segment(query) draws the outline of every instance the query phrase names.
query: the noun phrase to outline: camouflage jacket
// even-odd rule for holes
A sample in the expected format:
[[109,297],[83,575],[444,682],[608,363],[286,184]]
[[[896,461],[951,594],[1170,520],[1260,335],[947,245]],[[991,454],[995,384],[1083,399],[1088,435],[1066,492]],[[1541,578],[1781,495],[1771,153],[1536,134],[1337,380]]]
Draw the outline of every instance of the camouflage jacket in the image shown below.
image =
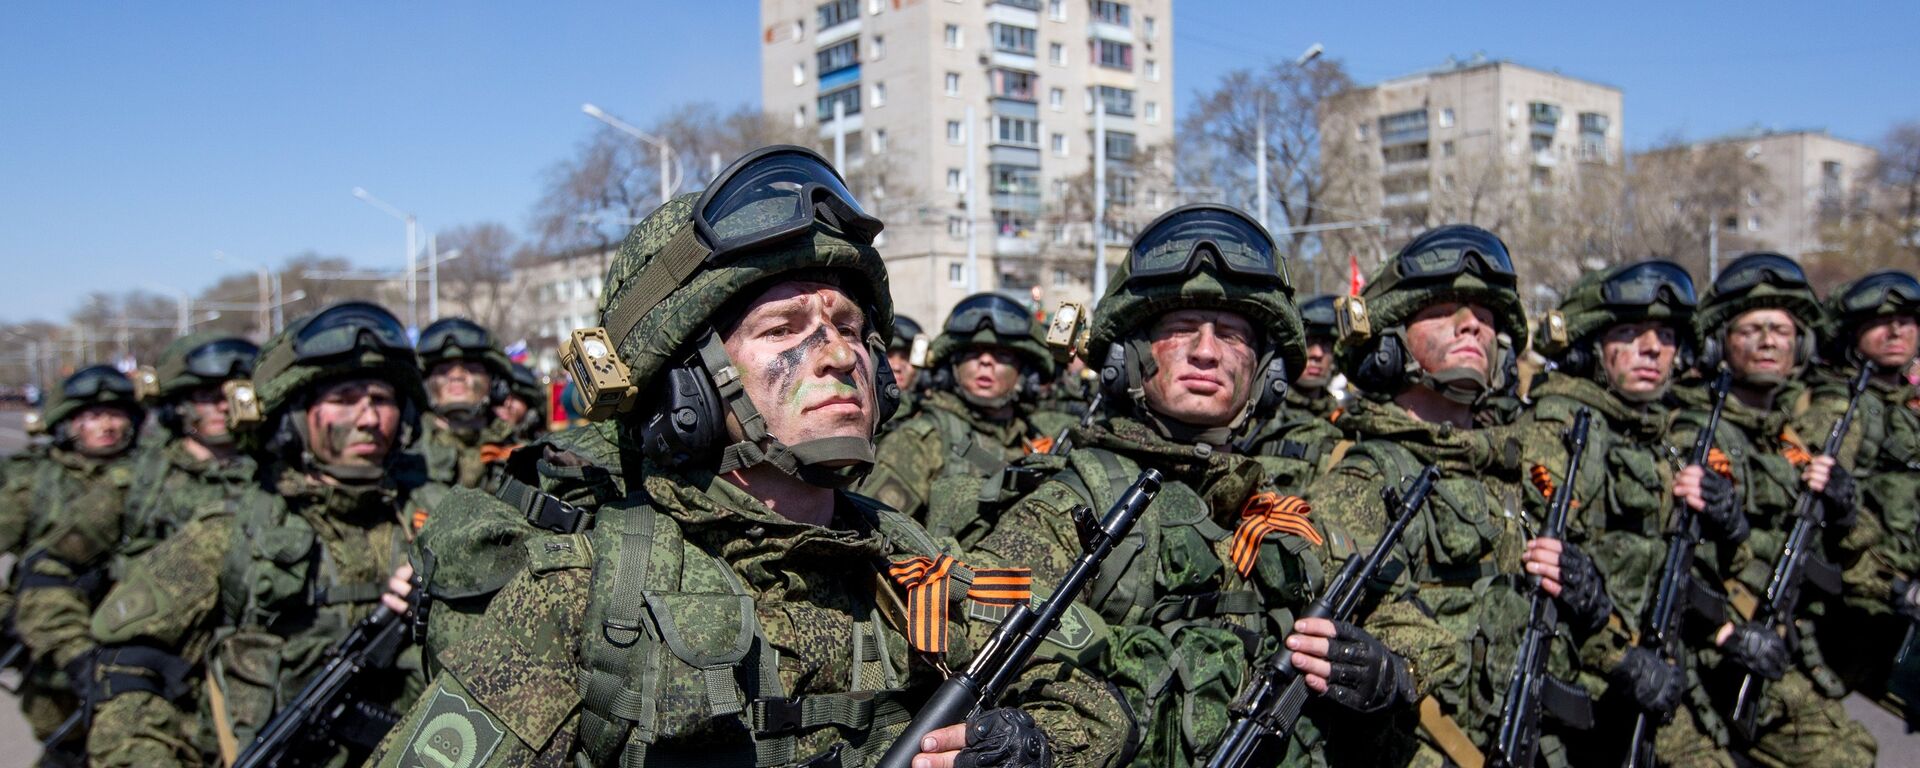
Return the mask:
[[[846,766],[870,765],[910,718],[910,708],[940,680],[925,656],[908,651],[901,588],[884,576],[889,562],[931,552],[932,540],[906,517],[858,497],[837,493],[833,523],[826,527],[793,522],[715,476],[669,474],[649,467],[634,497],[599,507],[590,531],[536,536],[526,541],[527,566],[495,595],[480,627],[440,656],[446,667],[374,757],[376,766],[407,766],[451,760],[463,765],[792,765],[831,752]],[[1122,742],[1128,726],[1122,705],[1101,686],[1057,661],[1032,667],[1015,687],[1048,736],[1060,765],[1103,765]],[[991,625],[962,605],[965,589],[955,585],[945,611],[950,642],[947,664],[957,664]]]
[[448,486],[489,489],[498,481],[498,464],[515,446],[517,425],[491,418],[486,427],[474,433],[466,433],[446,427],[440,417],[428,414],[421,419],[422,435],[416,443],[416,449],[426,461],[427,477],[430,481]]
[[[1845,550],[1861,553],[1859,558],[1846,563],[1846,604],[1871,615],[1886,615],[1893,579],[1920,577],[1920,506],[1914,502],[1920,498],[1920,413],[1906,406],[1917,394],[1915,386],[1874,380],[1861,399],[1840,460],[1849,467],[1857,482],[1862,513],[1857,531],[1848,535]],[[1823,440],[1847,408],[1849,380],[1827,369],[1814,372],[1810,408],[1799,417],[1800,432],[1810,440]]]
[[141,449],[133,463],[133,484],[126,503],[126,515],[123,524],[123,542],[115,567],[118,574],[125,561],[146,551],[180,529],[202,507],[216,505],[256,485],[257,465],[251,456],[240,454],[227,461],[215,459],[201,460],[189,453],[179,439]]
[[[1427,670],[1432,693],[1443,711],[1483,750],[1498,727],[1504,695],[1529,611],[1533,588],[1522,572],[1525,542],[1538,533],[1546,499],[1524,479],[1524,461],[1535,461],[1537,445],[1522,454],[1527,432],[1511,425],[1464,429],[1416,420],[1396,403],[1356,400],[1340,422],[1358,438],[1335,468],[1308,488],[1307,497],[1327,522],[1353,531],[1362,552],[1389,523],[1380,500],[1384,488],[1401,486],[1429,463],[1438,467],[1441,479],[1402,537],[1399,548],[1407,564],[1404,586],[1416,590],[1414,599],[1443,629],[1458,664]],[[1546,670],[1556,678],[1573,683],[1578,666],[1576,649],[1557,641],[1551,650]],[[1381,640],[1414,659],[1407,646],[1433,641],[1425,637],[1404,638],[1382,633]],[[1573,637],[1564,623],[1557,629],[1560,637]],[[1554,744],[1542,741],[1551,763]]]
[[[1296,615],[1325,584],[1326,550],[1351,544],[1346,535],[1304,518],[1262,540],[1246,577],[1231,556],[1233,535],[1252,499],[1275,492],[1261,464],[1251,457],[1170,442],[1140,422],[1117,416],[1078,431],[1064,468],[1010,508],[976,550],[990,559],[1032,566],[1039,584],[1058,579],[1081,550],[1072,509],[1083,504],[1101,515],[1144,467],[1163,472],[1166,482],[1124,544],[1119,546],[1084,599],[1110,627],[1112,638],[1099,670],[1122,689],[1147,731],[1137,765],[1178,766],[1200,763],[1219,740],[1229,721],[1228,704],[1247,679],[1249,667],[1276,648]],[[1303,724],[1288,748],[1291,759],[1339,759],[1339,752],[1320,753],[1323,729],[1378,727],[1372,723],[1332,723],[1333,713]],[[1405,605],[1380,610],[1378,628],[1395,622],[1420,623],[1423,619]],[[1416,674],[1425,673],[1433,658],[1416,657]],[[1445,654],[1451,648],[1424,648]]]
[[[388,576],[405,561],[412,511],[444,490],[427,482],[414,456],[410,466],[398,467],[378,486],[355,488],[319,484],[283,467],[272,473],[272,487],[256,487],[227,503],[204,508],[178,532],[129,564],[126,577],[107,597],[93,617],[92,634],[104,648],[102,672],[142,676],[175,691],[200,689],[200,700],[171,701],[146,689],[111,693],[97,708],[88,750],[95,765],[200,765],[221,741],[242,749],[324,662],[326,652],[357,622],[375,610]],[[403,653],[390,672],[370,674],[356,683],[356,692],[372,705],[403,709],[422,686],[417,653]],[[133,648],[157,649],[185,662],[168,680],[162,670],[117,662],[120,653]],[[317,759],[338,766],[354,758],[351,749]],[[197,714],[205,719],[202,728],[186,726]],[[202,678],[218,687],[214,692],[197,684]]]
[[[134,476],[129,455],[102,460],[55,448],[36,468],[25,496],[26,541],[14,613],[15,629],[35,659],[61,668],[92,647],[86,631],[88,614],[108,585],[108,567],[121,542],[124,501]],[[0,517],[18,518],[18,513],[0,512]]]
[[943,477],[966,476],[983,478],[998,474],[1007,464],[1032,451],[1036,439],[1044,436],[1017,412],[1009,422],[993,422],[982,417],[955,393],[935,390],[922,396],[918,414],[892,428],[876,443],[876,462],[873,470],[860,486],[860,491],[924,523],[935,482]]
[[1271,418],[1252,427],[1246,452],[1256,456],[1267,467],[1277,487],[1297,492],[1332,467],[1335,448],[1343,437],[1336,423],[1344,414],[1335,398],[1323,392],[1319,397],[1310,397],[1294,389],[1288,389],[1280,412]]

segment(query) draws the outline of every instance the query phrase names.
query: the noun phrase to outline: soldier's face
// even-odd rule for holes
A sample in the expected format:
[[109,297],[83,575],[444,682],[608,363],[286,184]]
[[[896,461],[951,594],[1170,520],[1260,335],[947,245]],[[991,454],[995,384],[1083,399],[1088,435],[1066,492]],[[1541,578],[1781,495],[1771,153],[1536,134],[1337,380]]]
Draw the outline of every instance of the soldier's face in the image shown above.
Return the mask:
[[353,379],[336,382],[322,389],[307,411],[308,449],[321,463],[342,466],[377,466],[382,464],[392,449],[397,437],[401,416],[401,406],[392,383],[377,379]]
[[112,406],[97,405],[84,408],[71,417],[69,429],[74,441],[75,448],[83,454],[102,455],[115,451],[131,436],[134,425],[126,411]]
[[522,399],[518,397],[508,397],[501,403],[493,408],[494,416],[504,422],[511,424],[518,424],[530,410],[529,405]]
[[1874,363],[1877,369],[1885,371],[1902,371],[1913,361],[1916,353],[1916,343],[1920,338],[1920,326],[1913,315],[1895,315],[1876,318],[1862,326],[1855,346],[1863,356]]
[[910,364],[910,355],[908,350],[893,350],[888,353],[887,358],[897,386],[904,392],[909,389],[917,375],[917,370]]
[[201,387],[190,392],[186,401],[191,416],[186,425],[190,434],[196,437],[219,438],[226,436],[229,431],[228,415],[230,406],[224,392],[218,387]]
[[1468,369],[1490,373],[1497,335],[1491,310],[1473,303],[1444,302],[1429,306],[1417,313],[1407,325],[1406,334],[1411,353],[1417,363],[1428,373],[1438,373],[1445,370]]
[[[743,386],[752,403],[765,419],[768,432],[789,446],[814,439],[849,436],[869,438],[875,411],[871,352],[864,342],[867,329],[864,311],[837,286],[811,281],[791,281],[775,285],[751,301],[739,320],[724,332],[724,348],[740,370]],[[738,426],[729,419],[729,430],[736,440],[742,437]]]
[[957,385],[974,397],[989,400],[1005,397],[1013,392],[1018,383],[1020,371],[1018,358],[1009,350],[996,347],[981,346],[969,348],[960,352],[954,370]]
[[1257,338],[1251,324],[1240,315],[1222,310],[1177,310],[1159,318],[1150,332],[1152,356],[1157,368],[1143,387],[1148,406],[1158,413],[1190,425],[1202,427],[1229,426],[1250,397]]
[[1307,338],[1305,363],[1295,383],[1299,387],[1312,390],[1324,389],[1330,383],[1332,375],[1332,364],[1333,340],[1328,336],[1314,335]]
[[1601,335],[1601,361],[1610,384],[1614,390],[1630,399],[1657,395],[1664,391],[1673,373],[1673,362],[1678,350],[1676,333],[1672,327],[1660,320],[1615,324]]
[[429,373],[427,384],[429,393],[435,405],[475,404],[484,401],[491,386],[492,378],[484,365],[478,361],[450,360],[437,363]]
[[1792,315],[1785,310],[1768,308],[1747,311],[1735,317],[1729,326],[1726,335],[1726,359],[1733,372],[1741,378],[1784,379],[1790,376],[1794,365],[1794,347],[1797,325]]

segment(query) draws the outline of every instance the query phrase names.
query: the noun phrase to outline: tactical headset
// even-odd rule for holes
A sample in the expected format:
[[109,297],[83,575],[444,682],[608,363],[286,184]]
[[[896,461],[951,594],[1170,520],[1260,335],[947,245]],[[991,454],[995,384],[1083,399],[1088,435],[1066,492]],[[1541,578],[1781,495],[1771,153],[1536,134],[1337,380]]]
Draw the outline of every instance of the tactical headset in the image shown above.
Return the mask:
[[[1763,283],[1791,289],[1798,288],[1807,291],[1814,311],[1818,311],[1817,299],[1811,298],[1813,292],[1800,266],[1787,256],[1772,252],[1754,252],[1737,257],[1714,281],[1713,293],[1716,300],[1745,294]],[[1817,360],[1818,334],[1813,326],[1819,321],[1818,317],[1801,317],[1789,311],[1795,322],[1795,337],[1793,351],[1795,368],[1802,368]],[[1726,332],[1734,316],[1730,316],[1716,327],[1703,334],[1698,359],[1699,370],[1714,371],[1725,361]]]
[[[1387,396],[1395,395],[1420,379],[1424,371],[1409,350],[1404,321],[1392,327],[1375,330],[1364,298],[1357,295],[1337,297],[1334,303],[1340,343],[1355,350],[1347,373],[1349,381],[1362,392]],[[1489,231],[1469,225],[1449,225],[1427,231],[1408,243],[1393,260],[1401,281],[1415,288],[1423,281],[1454,276],[1469,271],[1491,281],[1518,282],[1505,243]],[[1496,327],[1495,365],[1490,366],[1485,397],[1510,396],[1517,388],[1517,351],[1509,333]]]

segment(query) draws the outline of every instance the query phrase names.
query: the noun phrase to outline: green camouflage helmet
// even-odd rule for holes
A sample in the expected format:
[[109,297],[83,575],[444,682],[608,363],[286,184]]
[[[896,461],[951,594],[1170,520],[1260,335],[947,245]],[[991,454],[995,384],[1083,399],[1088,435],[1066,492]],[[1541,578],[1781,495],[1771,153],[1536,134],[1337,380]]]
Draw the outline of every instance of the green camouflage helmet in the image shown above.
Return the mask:
[[512,364],[490,331],[469,319],[461,317],[444,317],[435,321],[422,331],[415,346],[423,371],[430,374],[435,366],[448,360],[475,360],[482,363],[494,378],[506,381],[512,377]]
[[1911,273],[1889,269],[1877,271],[1838,286],[1830,292],[1827,304],[1827,314],[1830,320],[1824,340],[1827,345],[1824,353],[1829,361],[1845,360],[1847,352],[1852,349],[1862,325],[1875,318],[1900,315],[1913,317],[1920,314],[1920,283]]
[[1702,338],[1716,338],[1735,317],[1756,309],[1773,308],[1787,310],[1807,330],[1820,328],[1824,324],[1825,314],[1801,267],[1788,256],[1772,252],[1755,252],[1739,256],[1722,270],[1701,300],[1696,320],[1698,332]]
[[1664,260],[1647,260],[1618,266],[1607,270],[1585,272],[1568,290],[1557,310],[1557,319],[1551,316],[1534,340],[1533,349],[1548,358],[1565,364],[1568,350],[1588,345],[1598,334],[1615,325],[1652,320],[1664,321],[1675,330],[1683,344],[1695,344],[1693,322],[1697,303],[1691,276],[1679,265]]
[[161,354],[156,369],[159,381],[159,398],[164,401],[206,386],[218,386],[229,380],[249,378],[258,352],[258,347],[246,339],[216,332],[200,332],[181,337],[169,344]]
[[[1365,316],[1366,326],[1353,322],[1336,345],[1336,358],[1345,374],[1369,397],[1389,398],[1419,381],[1462,403],[1476,404],[1513,386],[1513,352],[1527,344],[1528,327],[1511,258],[1504,243],[1492,232],[1473,225],[1446,225],[1421,233],[1379,268],[1360,296],[1363,313],[1350,306],[1347,317]],[[1460,371],[1422,372],[1405,344],[1405,328],[1425,308],[1445,302],[1471,303],[1491,311],[1496,332],[1512,343],[1512,349],[1498,350],[1485,373]]]
[[1011,350],[1027,365],[1030,372],[1036,372],[1043,377],[1052,377],[1055,368],[1053,357],[1039,335],[1044,330],[1017,300],[1000,293],[984,292],[965,298],[956,305],[940,335],[935,338],[929,349],[927,366],[936,369],[952,355],[974,346],[996,346]]
[[397,395],[411,407],[402,407],[416,415],[428,402],[418,360],[401,322],[385,309],[366,302],[343,302],[296,320],[262,346],[252,377],[263,420],[254,426],[253,437],[265,443],[289,407],[300,404],[313,389],[340,379],[377,378],[394,385]]
[[48,394],[42,413],[43,428],[50,433],[56,431],[62,423],[87,407],[101,405],[118,407],[126,411],[136,427],[145,419],[145,410],[137,399],[133,382],[123,373],[109,365],[96,365],[79,370],[62,381],[61,385]]
[[1332,337],[1336,335],[1337,320],[1335,310],[1335,296],[1328,294],[1321,294],[1301,302],[1299,306],[1304,330],[1308,336],[1319,336]]

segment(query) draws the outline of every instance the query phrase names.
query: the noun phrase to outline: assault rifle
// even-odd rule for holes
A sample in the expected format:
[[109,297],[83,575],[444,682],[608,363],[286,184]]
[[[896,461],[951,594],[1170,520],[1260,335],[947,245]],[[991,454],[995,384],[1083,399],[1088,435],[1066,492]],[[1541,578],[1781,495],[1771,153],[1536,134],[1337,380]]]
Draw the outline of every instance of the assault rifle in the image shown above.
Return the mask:
[[[1677,504],[1668,534],[1668,551],[1640,640],[1641,647],[1659,651],[1667,660],[1678,661],[1680,608],[1691,593],[1692,567],[1695,547],[1700,539],[1700,525],[1697,513],[1683,502]],[[1690,455],[1689,466],[1706,467],[1723,409],[1730,390],[1732,376],[1730,368],[1721,367],[1711,386],[1712,406],[1706,424],[1697,436]],[[1645,711],[1636,715],[1624,762],[1626,768],[1643,768],[1654,765],[1654,729],[1657,724]]]
[[[1584,698],[1584,691],[1549,677],[1546,666],[1558,619],[1556,599],[1542,590],[1536,577],[1526,628],[1516,653],[1514,669],[1507,687],[1498,732],[1487,757],[1487,765],[1532,768],[1539,746],[1543,703],[1549,698],[1577,701]],[[1575,412],[1573,423],[1564,436],[1569,455],[1562,482],[1551,497],[1542,537],[1563,540],[1573,499],[1575,482],[1584,456],[1591,418],[1591,411],[1583,406]]]
[[295,698],[277,712],[239,756],[231,768],[276,768],[317,764],[331,757],[337,747],[364,745],[369,750],[399,721],[396,714],[378,705],[356,699],[348,690],[364,671],[388,667],[408,635],[409,624],[384,605],[357,624],[328,654],[328,661]]
[[[1104,400],[1104,392],[1096,389],[1079,421],[1079,427],[1085,429],[1090,427]],[[1072,427],[1062,429],[1054,438],[1047,453],[1057,455],[1063,455],[1071,450],[1071,439],[1070,435]]]
[[[1294,729],[1309,695],[1305,677],[1292,665],[1292,652],[1283,647],[1259,664],[1248,687],[1237,697],[1229,709],[1235,720],[1207,765],[1211,768],[1244,768],[1253,764],[1263,744],[1285,737]],[[1438,477],[1438,468],[1429,464],[1415,477],[1404,491],[1390,487],[1382,491],[1383,500],[1393,515],[1392,521],[1365,559],[1349,559],[1324,591],[1299,617],[1343,621],[1349,619],[1368,582],[1373,579],[1430,493]]]
[[1099,521],[1093,521],[1091,509],[1081,504],[1072,513],[1079,526],[1083,551],[1054,590],[1037,611],[1025,603],[1011,610],[965,671],[947,678],[877,763],[878,768],[910,768],[914,757],[921,751],[922,739],[935,730],[967,721],[972,715],[992,707],[1017,674],[1024,669],[1042,641],[1059,625],[1062,616],[1089,582],[1096,577],[1103,562],[1131,529],[1161,487],[1163,475],[1155,469],[1145,469]]
[[[1753,619],[1765,623],[1776,632],[1789,637],[1802,582],[1810,576],[1827,591],[1838,593],[1837,568],[1819,559],[1810,549],[1817,545],[1816,529],[1824,527],[1813,508],[1817,500],[1813,492],[1803,488],[1797,499],[1793,515],[1794,525],[1774,565],[1764,597]],[[1734,726],[1743,738],[1751,739],[1755,733],[1759,706],[1765,680],[1750,671],[1744,674],[1735,698],[1732,716]],[[1872,361],[1863,361],[1851,384],[1848,404],[1842,417],[1832,426],[1821,455],[1837,456],[1854,419],[1859,401],[1867,389],[1874,367]]]

